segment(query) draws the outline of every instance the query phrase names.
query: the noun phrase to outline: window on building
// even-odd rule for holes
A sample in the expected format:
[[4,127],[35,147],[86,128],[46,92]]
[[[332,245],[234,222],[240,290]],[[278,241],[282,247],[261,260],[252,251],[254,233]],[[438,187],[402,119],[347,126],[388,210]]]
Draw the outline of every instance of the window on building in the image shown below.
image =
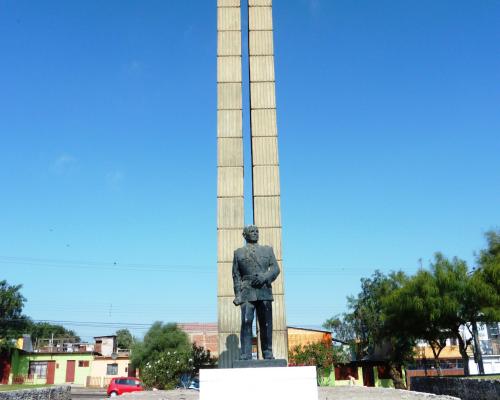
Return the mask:
[[32,378],[46,378],[47,372],[47,362],[30,362],[29,367],[29,377]]
[[78,366],[81,367],[89,367],[89,361],[87,360],[81,360],[78,362]]
[[116,363],[112,363],[114,364],[107,364],[107,375],[118,375],[118,364]]
[[499,327],[498,323],[495,323],[491,324],[487,324],[487,330],[489,339],[496,339],[500,337]]
[[449,340],[450,346],[458,346],[458,342],[457,338],[450,338]]

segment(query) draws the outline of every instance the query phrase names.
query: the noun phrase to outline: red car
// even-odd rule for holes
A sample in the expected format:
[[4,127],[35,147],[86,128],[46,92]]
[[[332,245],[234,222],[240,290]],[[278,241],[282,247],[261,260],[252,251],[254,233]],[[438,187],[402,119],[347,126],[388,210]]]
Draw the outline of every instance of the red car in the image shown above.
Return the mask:
[[144,389],[141,379],[130,377],[116,377],[112,379],[107,390],[107,396],[115,396],[120,395],[124,393],[139,391],[143,391]]

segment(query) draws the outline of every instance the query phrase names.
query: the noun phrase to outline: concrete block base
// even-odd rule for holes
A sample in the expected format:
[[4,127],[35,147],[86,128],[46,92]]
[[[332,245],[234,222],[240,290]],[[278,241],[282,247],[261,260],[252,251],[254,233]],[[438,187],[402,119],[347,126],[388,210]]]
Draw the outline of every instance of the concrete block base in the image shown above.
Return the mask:
[[200,400],[256,400],[274,400],[278,399],[295,400],[318,400],[318,393],[315,367],[270,367],[268,368],[241,368],[200,370]]

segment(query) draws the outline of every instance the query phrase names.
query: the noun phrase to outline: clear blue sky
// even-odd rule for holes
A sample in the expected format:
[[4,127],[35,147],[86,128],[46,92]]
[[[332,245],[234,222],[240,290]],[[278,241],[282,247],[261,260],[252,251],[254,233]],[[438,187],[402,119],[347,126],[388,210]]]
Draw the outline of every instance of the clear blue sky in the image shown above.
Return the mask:
[[[63,1],[0,0],[0,278],[23,286],[27,314],[36,319],[98,322],[89,326],[68,325],[85,337],[115,332],[107,323],[148,324],[154,321],[216,321],[216,1],[107,0]],[[425,266],[436,250],[474,262],[474,252],[484,246],[483,232],[500,225],[500,0],[465,0],[274,0],[278,116],[282,190],[282,209],[288,323],[298,325],[319,325],[328,317],[345,311],[346,296],[359,292],[359,279],[377,269],[415,271],[421,258]],[[133,332],[140,336],[145,329],[137,324]]]

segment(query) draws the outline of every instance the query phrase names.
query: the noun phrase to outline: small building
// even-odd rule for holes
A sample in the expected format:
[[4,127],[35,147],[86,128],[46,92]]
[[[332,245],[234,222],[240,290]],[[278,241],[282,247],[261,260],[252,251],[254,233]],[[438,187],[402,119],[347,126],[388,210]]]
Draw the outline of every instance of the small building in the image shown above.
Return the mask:
[[[377,387],[392,388],[394,385],[391,377],[389,364],[385,361],[367,360],[353,361],[349,363],[340,364],[336,364],[321,378],[319,383],[323,386],[347,386],[351,385],[373,387]],[[398,371],[401,375],[403,381],[406,381],[406,371],[399,366]]]
[[117,352],[117,335],[109,335],[107,336],[100,336],[94,337],[95,342],[94,349],[95,352],[103,356],[109,357],[113,354]]
[[[354,385],[372,387],[394,388],[394,384],[390,374],[391,370],[389,363],[388,350],[389,352],[388,344],[382,344],[375,347],[370,355],[358,360],[351,354],[351,361],[346,363],[336,363],[320,380],[320,384],[326,386],[339,386]],[[406,370],[398,365],[397,369],[403,381],[406,381]]]
[[125,376],[136,377],[136,370],[132,368],[129,355],[131,351],[124,349],[117,349],[117,335],[109,335],[107,336],[98,336],[94,337],[95,341],[95,353],[88,376],[86,380],[86,386],[91,387],[107,387],[113,377]]
[[[485,374],[496,374],[500,373],[500,323],[478,323],[478,339],[480,346],[480,350]],[[459,376],[464,374],[464,366],[463,359],[459,351],[458,342],[456,338],[451,338],[446,340],[446,347],[444,347],[439,356],[440,373],[444,376]],[[415,350],[415,362],[408,369],[408,377],[419,376],[437,376],[439,373],[435,366],[434,356],[431,348],[427,343],[422,341],[417,346]],[[468,347],[469,361],[469,370],[471,375],[475,375],[479,374],[479,369],[472,345]],[[471,340],[471,332],[463,325],[460,330],[461,336],[466,340]]]
[[408,365],[407,370],[407,383],[410,388],[411,384],[411,377],[432,376],[436,376],[440,374],[443,376],[460,376],[464,374],[463,360],[459,351],[458,344],[456,339],[447,339],[446,345],[440,353],[438,360],[439,360],[440,372],[436,368],[435,363],[434,354],[430,345],[424,341],[420,341],[414,349],[415,357],[414,362]]
[[129,356],[115,356],[111,357],[95,356],[91,364],[91,368],[86,381],[86,387],[107,387],[113,377],[127,376],[132,377],[136,377],[136,370],[132,367]]
[[71,384],[84,386],[90,371],[90,366],[93,359],[93,352],[64,353],[47,353],[43,352],[31,353],[16,349],[13,351],[11,364],[10,383],[15,384]]
[[[478,324],[478,328],[479,340],[484,370],[485,374],[496,374],[500,373],[500,323],[496,322],[497,323]],[[479,367],[472,356],[469,365],[471,374],[479,374]]]
[[135,376],[136,371],[131,367],[128,350],[117,352],[116,335],[95,337],[95,344],[77,343],[73,338],[43,339],[38,340],[34,350],[28,351],[22,349],[26,347],[27,338],[18,342],[18,349],[14,350],[8,365],[8,380],[2,375],[2,381],[17,384],[69,384],[83,386],[106,387],[113,376]]

